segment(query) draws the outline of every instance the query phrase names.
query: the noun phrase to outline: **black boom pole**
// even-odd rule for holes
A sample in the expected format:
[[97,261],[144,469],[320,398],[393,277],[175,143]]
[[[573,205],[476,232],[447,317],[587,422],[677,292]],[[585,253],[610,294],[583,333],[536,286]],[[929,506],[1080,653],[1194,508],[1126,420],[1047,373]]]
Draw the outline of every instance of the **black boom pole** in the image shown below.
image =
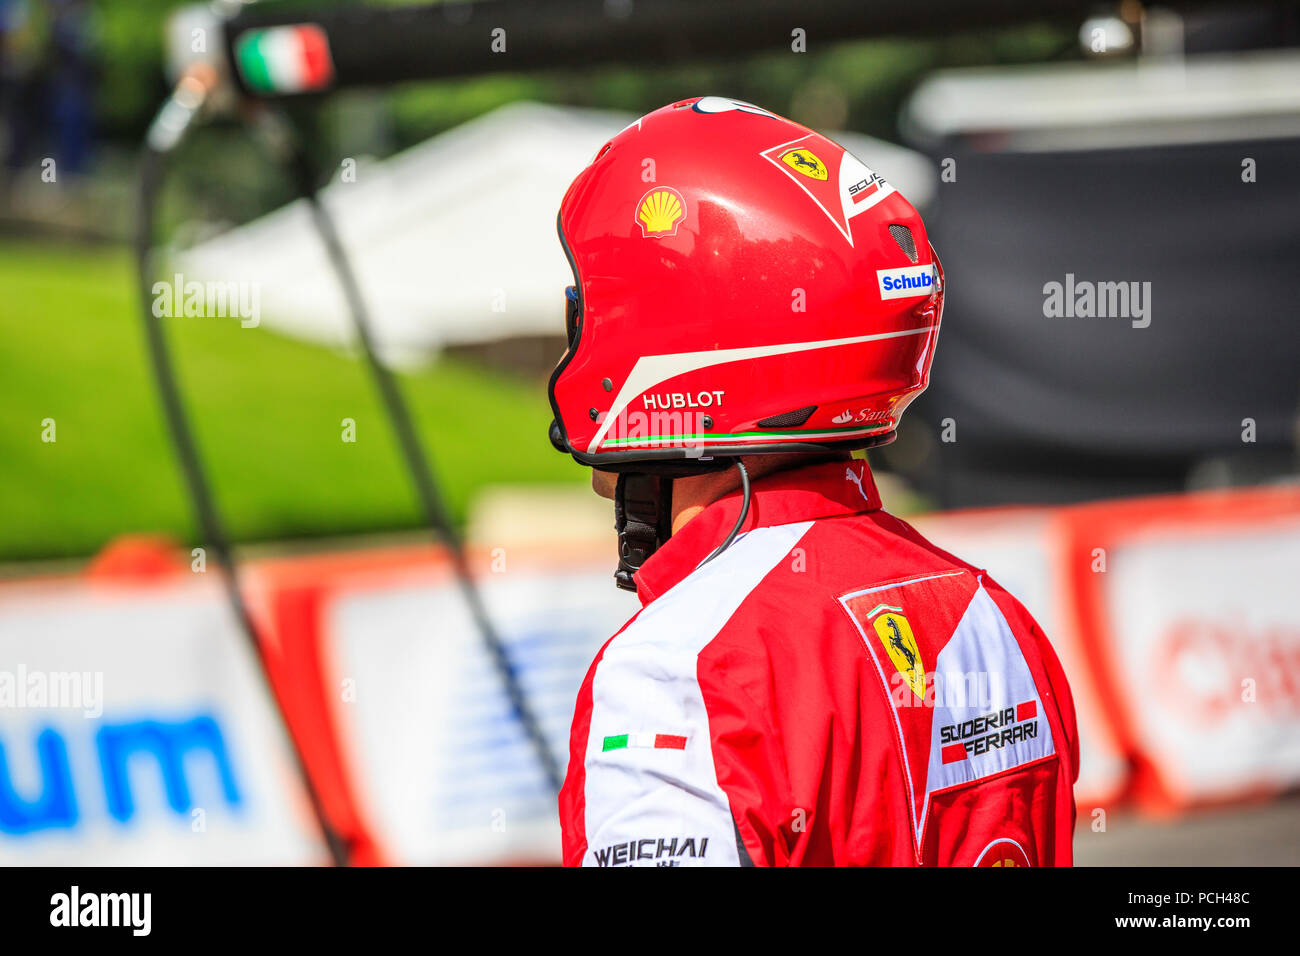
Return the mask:
[[[782,0],[483,0],[392,7],[360,5],[320,9],[295,3],[265,3],[246,7],[225,24],[226,48],[238,65],[242,38],[267,27],[308,24],[318,29],[326,40],[331,67],[329,80],[310,91],[525,70],[577,70],[608,63],[656,65],[685,60],[729,57],[753,52],[789,50],[801,35],[808,50],[843,40],[898,35],[935,35],[1030,21],[1054,21],[1078,25],[1099,6],[1094,0],[815,0],[803,4]],[[266,96],[289,92],[260,82],[238,68],[235,79],[247,95]],[[1179,9],[1214,5],[1215,0],[1168,0],[1161,6]]]

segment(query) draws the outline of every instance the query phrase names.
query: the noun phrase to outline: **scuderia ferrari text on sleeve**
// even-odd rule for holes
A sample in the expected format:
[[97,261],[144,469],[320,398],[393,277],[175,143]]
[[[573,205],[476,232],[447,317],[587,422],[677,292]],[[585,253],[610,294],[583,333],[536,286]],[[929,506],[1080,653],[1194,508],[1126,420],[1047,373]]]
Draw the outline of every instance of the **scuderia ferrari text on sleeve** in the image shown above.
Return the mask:
[[718,500],[666,542],[636,574],[643,609],[602,649],[580,690],[572,732],[569,771],[559,800],[566,865],[1069,865],[1075,810],[1072,793],[1078,762],[1073,702],[1056,656],[1027,611],[989,577],[929,544],[907,524],[883,512],[865,461],[823,464],[772,474],[756,482],[746,532],[713,561],[699,565],[739,515],[739,494]]

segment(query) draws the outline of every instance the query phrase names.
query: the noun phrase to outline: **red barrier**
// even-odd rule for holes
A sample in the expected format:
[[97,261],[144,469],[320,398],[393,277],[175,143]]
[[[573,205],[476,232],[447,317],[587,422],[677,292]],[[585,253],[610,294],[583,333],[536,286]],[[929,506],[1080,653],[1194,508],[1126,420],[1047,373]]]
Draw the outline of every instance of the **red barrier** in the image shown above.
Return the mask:
[[1093,504],[1062,510],[1065,555],[1072,583],[1068,593],[1097,690],[1124,749],[1134,759],[1132,794],[1150,809],[1169,813],[1192,806],[1263,797],[1300,784],[1300,604],[1294,599],[1300,572],[1300,488],[1235,491]]

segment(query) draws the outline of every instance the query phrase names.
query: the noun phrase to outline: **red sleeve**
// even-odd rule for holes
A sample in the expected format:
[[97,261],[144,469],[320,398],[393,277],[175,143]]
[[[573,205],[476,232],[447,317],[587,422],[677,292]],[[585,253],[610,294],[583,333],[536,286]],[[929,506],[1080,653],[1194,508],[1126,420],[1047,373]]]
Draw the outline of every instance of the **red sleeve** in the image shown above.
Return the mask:
[[1079,747],[1075,707],[1068,681],[1055,651],[1043,630],[1019,600],[989,578],[985,577],[985,586],[1008,620],[1014,622],[1018,638],[1028,634],[1033,646],[1028,648],[1038,660],[1048,684],[1047,688],[1054,702],[1070,763],[1070,783],[1077,782],[1079,766]]
[[1057,752],[1068,761],[1068,766],[1062,768],[1062,790],[1059,801],[1055,865],[1072,865],[1073,855],[1072,848],[1077,809],[1073,795],[1073,787],[1078,781],[1080,756],[1076,714],[1072,693],[1056,652],[1042,629],[1019,601],[1007,592],[990,582],[990,591],[1009,620],[1014,620],[1018,635],[1027,634],[1031,645],[1024,650],[1037,658],[1056,712],[1057,723],[1063,738]]
[[608,640],[591,664],[581,686],[576,702],[569,743],[569,758],[565,781],[560,792],[558,802],[562,839],[562,861],[564,866],[581,867],[586,851],[585,806],[585,791],[586,783],[585,758],[591,723],[593,700],[593,682],[596,670],[609,644]]
[[592,682],[600,654],[588,670],[578,694],[570,736],[569,759],[565,781],[559,794],[558,805],[562,839],[562,861],[564,866],[580,866],[586,849],[585,828],[585,775],[584,760],[591,719],[592,701]]
[[1069,684],[1054,648],[1039,626],[1026,612],[1026,616],[1031,624],[1031,632],[1039,649],[1050,686],[1056,699],[1062,727],[1067,740],[1071,763],[1071,783],[1077,783],[1079,771],[1079,747],[1075,706]]

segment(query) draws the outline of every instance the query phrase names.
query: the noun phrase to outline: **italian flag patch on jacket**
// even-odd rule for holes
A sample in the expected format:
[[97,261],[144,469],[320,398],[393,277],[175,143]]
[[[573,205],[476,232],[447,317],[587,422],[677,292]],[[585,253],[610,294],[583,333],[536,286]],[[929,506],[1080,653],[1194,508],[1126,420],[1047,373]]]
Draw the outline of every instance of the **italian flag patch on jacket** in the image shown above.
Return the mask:
[[607,736],[603,738],[602,752],[621,749],[661,749],[684,750],[687,740],[686,736],[656,733],[627,733],[619,735]]

